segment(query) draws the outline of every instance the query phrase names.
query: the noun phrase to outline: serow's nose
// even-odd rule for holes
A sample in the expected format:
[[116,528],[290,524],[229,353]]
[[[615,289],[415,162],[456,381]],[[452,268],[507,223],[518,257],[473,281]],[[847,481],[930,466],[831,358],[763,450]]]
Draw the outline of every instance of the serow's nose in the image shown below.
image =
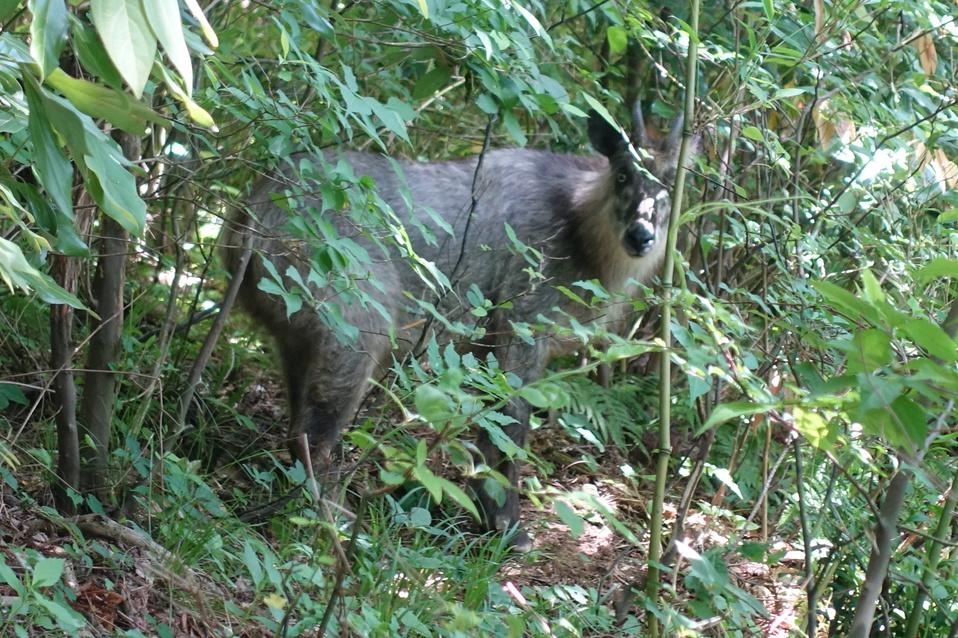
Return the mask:
[[651,223],[645,220],[638,220],[631,225],[626,231],[624,238],[625,248],[630,255],[634,257],[642,257],[650,252],[655,242],[655,230]]

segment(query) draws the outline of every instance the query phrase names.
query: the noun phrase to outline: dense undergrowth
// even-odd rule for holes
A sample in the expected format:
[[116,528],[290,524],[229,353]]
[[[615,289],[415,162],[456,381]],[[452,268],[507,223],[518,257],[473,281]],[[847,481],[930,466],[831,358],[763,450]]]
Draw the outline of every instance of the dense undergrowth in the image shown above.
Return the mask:
[[[957,636],[956,489],[958,170],[954,6],[942,1],[704,3],[699,33],[691,33],[686,5],[584,1],[211,2],[204,8],[171,2],[30,0],[0,3],[0,365],[0,635],[247,636],[545,636],[648,635],[650,617],[658,618],[666,635]],[[581,355],[554,362],[546,378],[524,386],[489,359],[433,342],[378,381],[337,451],[339,472],[316,503],[284,444],[285,402],[272,344],[242,314],[218,315],[229,279],[215,251],[223,218],[246,197],[258,176],[296,160],[307,178],[288,184],[292,200],[313,192],[394,251],[404,243],[370,180],[335,167],[305,166],[294,153],[342,147],[426,160],[476,155],[488,147],[524,146],[587,154],[584,114],[602,104],[623,123],[638,99],[654,136],[680,112],[689,39],[699,42],[695,130],[702,146],[685,193],[672,325],[672,436],[661,587],[650,595],[645,586],[659,420],[658,286],[633,301],[637,323],[626,337],[571,323]],[[523,515],[536,541],[531,555],[516,555],[503,536],[479,532],[465,485],[483,472],[470,452],[476,427],[502,434],[502,405],[518,395],[535,407],[529,450],[496,439],[505,453],[523,459]],[[313,238],[312,274],[343,289],[372,263],[356,246],[302,222],[296,230]],[[352,329],[337,312],[279,274],[263,283],[291,311],[310,305],[343,335]],[[605,299],[594,282],[582,282],[565,293],[585,305]],[[513,329],[530,339],[555,327],[536,318]],[[493,307],[478,293],[464,301],[478,320]],[[436,315],[452,332],[473,330]]]

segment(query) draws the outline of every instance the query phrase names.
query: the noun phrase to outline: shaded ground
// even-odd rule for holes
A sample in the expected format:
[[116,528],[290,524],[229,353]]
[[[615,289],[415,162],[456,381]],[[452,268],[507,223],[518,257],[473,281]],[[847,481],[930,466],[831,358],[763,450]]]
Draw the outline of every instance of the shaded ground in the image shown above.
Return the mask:
[[[77,597],[72,606],[105,633],[117,628],[138,629],[149,635],[154,626],[143,620],[147,611],[172,626],[176,636],[206,636],[204,600],[223,600],[224,596],[242,606],[256,603],[249,586],[237,581],[227,593],[201,574],[170,574],[168,554],[146,537],[127,536],[109,529],[98,535],[92,523],[83,532],[87,538],[99,536],[88,553],[101,554],[112,567],[74,565],[73,537],[66,527],[57,529],[48,519],[14,498],[6,485],[2,487],[4,497],[0,505],[0,555],[16,573],[26,571],[10,548],[31,548],[44,556],[65,559],[64,580]],[[645,579],[645,538],[635,544],[615,531],[608,520],[571,498],[564,500],[585,521],[576,537],[554,512],[542,512],[525,499],[523,517],[534,537],[535,552],[506,562],[499,572],[500,584],[519,606],[525,606],[525,596],[544,586],[571,585],[596,589],[610,606],[615,593]],[[599,470],[587,472],[575,445],[556,428],[539,429],[531,443],[533,451],[556,464],[553,474],[542,482],[557,493],[574,493],[595,501],[620,520],[645,521],[651,494],[639,493],[619,478],[623,461],[614,451],[601,456]],[[734,554],[726,558],[730,582],[756,598],[770,612],[755,635],[787,637],[802,623],[801,553],[794,562],[780,562],[773,567]],[[680,599],[691,595],[683,582],[695,553],[726,545],[736,532],[715,507],[694,508],[686,520],[683,551],[678,559],[678,578],[673,583]],[[267,384],[248,387],[241,411],[260,423],[279,422],[279,426],[265,433],[269,441],[257,436],[255,444],[282,449],[282,406],[276,385]],[[263,636],[259,628],[233,627],[236,636]],[[16,592],[0,580],[0,602],[9,602]],[[233,439],[240,457],[251,438],[241,433]],[[38,479],[28,493],[43,493],[44,489]],[[666,521],[674,521],[675,509],[666,509]],[[795,548],[780,544],[775,550],[794,552]],[[707,621],[700,628],[704,635],[711,634]],[[196,602],[184,607],[184,599]]]

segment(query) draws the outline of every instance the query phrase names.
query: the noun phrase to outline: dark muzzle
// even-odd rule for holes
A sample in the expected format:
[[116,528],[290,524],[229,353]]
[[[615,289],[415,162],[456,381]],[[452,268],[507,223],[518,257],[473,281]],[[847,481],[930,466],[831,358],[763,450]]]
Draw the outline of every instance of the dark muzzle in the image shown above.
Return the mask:
[[654,226],[647,220],[640,219],[632,223],[627,229],[623,238],[624,247],[629,255],[633,257],[642,257],[648,254],[652,249],[656,240],[656,235]]

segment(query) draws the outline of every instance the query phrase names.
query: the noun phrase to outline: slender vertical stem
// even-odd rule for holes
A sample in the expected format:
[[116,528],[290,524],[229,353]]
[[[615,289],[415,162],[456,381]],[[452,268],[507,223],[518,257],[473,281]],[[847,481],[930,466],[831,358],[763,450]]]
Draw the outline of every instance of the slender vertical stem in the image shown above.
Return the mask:
[[801,440],[797,438],[793,442],[793,451],[795,458],[796,486],[798,497],[799,511],[805,557],[804,565],[806,594],[807,598],[806,607],[807,615],[805,632],[807,636],[816,636],[817,615],[816,592],[816,585],[814,577],[814,561],[811,540],[811,535],[809,523],[801,458]]
[[947,540],[947,536],[952,522],[952,517],[958,502],[958,471],[952,479],[934,536],[934,540],[929,544],[923,572],[922,586],[917,589],[916,594],[908,620],[904,638],[916,638],[923,614],[923,607],[929,590],[935,577],[942,549],[942,542]]
[[[662,517],[671,447],[670,416],[671,396],[670,392],[671,370],[671,332],[673,275],[675,268],[674,256],[687,172],[686,163],[690,155],[696,86],[699,13],[699,0],[690,0],[690,26],[686,78],[686,88],[682,137],[672,197],[672,206],[669,219],[665,260],[662,273],[663,293],[661,316],[661,337],[664,347],[660,362],[660,422],[657,458],[656,484],[651,521],[647,586],[646,590],[652,604],[658,605],[660,577],[659,564],[662,553]],[[656,616],[649,614],[649,635],[655,638],[660,634]]]

